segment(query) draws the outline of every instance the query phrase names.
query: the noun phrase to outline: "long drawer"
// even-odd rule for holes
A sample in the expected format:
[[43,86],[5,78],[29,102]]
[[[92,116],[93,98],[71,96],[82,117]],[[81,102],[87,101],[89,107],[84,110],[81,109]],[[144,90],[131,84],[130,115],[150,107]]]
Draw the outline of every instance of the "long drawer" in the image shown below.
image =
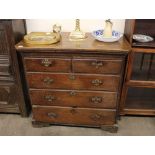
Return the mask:
[[28,57],[24,58],[24,59],[26,71],[43,72],[71,72],[71,59],[69,58],[60,58],[62,57],[55,58],[57,57],[53,58],[45,58],[47,57],[41,58],[31,58]]
[[45,88],[64,89],[68,89],[93,90],[100,90],[117,91],[118,89],[118,87],[120,78],[119,76],[109,75],[98,75],[80,74],[67,74],[58,73],[60,74],[48,73],[27,73],[27,79],[29,86],[29,88]]
[[68,90],[37,90],[31,89],[33,90],[30,90],[31,103],[34,105],[54,106],[62,106],[67,107],[65,106],[74,107],[93,108],[116,108],[117,94],[118,93],[112,92],[94,91],[86,91]]
[[114,110],[104,110],[98,109],[80,108],[61,107],[46,107],[36,106],[34,107],[33,108],[33,117],[36,121],[60,124],[64,124],[83,125],[95,126],[106,125],[111,125],[115,124],[115,119],[116,111]]
[[102,58],[96,57],[98,58],[74,58],[72,62],[73,66],[73,72],[78,73],[86,73],[103,74],[120,74],[122,65],[122,59],[114,59]]

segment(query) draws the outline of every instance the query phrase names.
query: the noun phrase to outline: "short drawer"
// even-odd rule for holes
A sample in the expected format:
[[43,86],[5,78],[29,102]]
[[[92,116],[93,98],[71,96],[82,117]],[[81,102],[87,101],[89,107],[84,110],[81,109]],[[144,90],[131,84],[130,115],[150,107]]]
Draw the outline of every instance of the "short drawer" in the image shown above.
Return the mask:
[[29,88],[42,88],[62,89],[66,89],[89,90],[100,90],[117,91],[118,89],[120,77],[119,76],[105,75],[98,75],[80,74],[59,74],[61,73],[57,74],[42,73],[27,73],[27,79],[29,86]]
[[41,107],[36,106],[32,108],[33,112],[33,117],[35,121],[45,122],[57,124],[64,124],[83,125],[94,126],[107,125],[111,125],[115,124],[115,120],[116,112],[115,110],[102,110],[98,109],[80,108],[62,107]]
[[33,90],[35,89],[31,90],[30,89],[31,103],[34,105],[54,106],[64,106],[64,107],[68,106],[75,107],[94,108],[116,108],[117,94],[118,93],[112,92],[93,91],[86,91],[68,90]]
[[86,73],[103,74],[120,74],[123,63],[122,65],[122,62],[124,60],[120,59],[108,59],[92,58],[74,58],[73,61],[73,72],[78,73]]
[[71,59],[67,58],[29,58],[25,57],[24,60],[26,71],[43,72],[71,72]]

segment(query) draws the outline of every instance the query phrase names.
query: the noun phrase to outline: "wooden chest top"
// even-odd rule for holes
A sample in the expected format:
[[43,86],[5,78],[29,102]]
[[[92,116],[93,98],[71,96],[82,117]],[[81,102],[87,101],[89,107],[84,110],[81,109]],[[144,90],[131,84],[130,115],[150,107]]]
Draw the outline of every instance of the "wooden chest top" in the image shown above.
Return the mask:
[[85,40],[76,42],[74,41],[70,41],[69,38],[69,33],[62,33],[61,41],[55,44],[49,45],[35,45],[27,46],[23,41],[19,42],[16,46],[16,50],[19,51],[29,52],[33,50],[33,52],[42,52],[42,50],[47,51],[51,50],[57,52],[62,51],[62,50],[67,52],[74,51],[74,52],[82,50],[83,53],[83,51],[87,52],[88,51],[92,53],[112,53],[117,54],[122,53],[126,54],[130,51],[131,47],[125,38],[126,37],[122,37],[118,42],[110,43],[105,43],[97,41],[96,41],[90,33],[86,33],[87,37]]

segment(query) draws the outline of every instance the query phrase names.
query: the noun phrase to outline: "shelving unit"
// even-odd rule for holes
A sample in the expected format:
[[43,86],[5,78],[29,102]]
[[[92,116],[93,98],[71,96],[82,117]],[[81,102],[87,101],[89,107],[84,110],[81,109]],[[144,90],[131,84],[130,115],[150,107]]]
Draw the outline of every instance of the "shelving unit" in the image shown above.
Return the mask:
[[16,43],[20,41],[26,33],[25,22],[25,20],[21,19],[0,19],[0,113],[15,113],[20,114],[24,117],[28,116],[30,106],[27,105],[27,101],[25,101],[24,94],[21,83],[21,78],[19,72],[17,57],[15,47],[14,47]]
[[[134,29],[133,34],[141,34],[148,35],[154,38],[155,39],[155,20],[153,19],[136,19],[134,22]],[[150,48],[155,48],[155,40],[153,41],[145,43],[140,43],[133,40],[132,42],[132,46],[135,47]]]
[[129,55],[128,60],[128,64],[122,93],[121,100],[120,109],[120,113],[123,115],[151,115],[149,116],[155,115],[155,41],[150,42],[146,43],[140,43],[136,42],[131,38],[133,38],[133,34],[141,34],[148,35],[154,38],[155,38],[155,20],[140,19],[132,20],[126,20],[125,29],[125,35],[127,39],[130,43],[132,47],[132,51]]

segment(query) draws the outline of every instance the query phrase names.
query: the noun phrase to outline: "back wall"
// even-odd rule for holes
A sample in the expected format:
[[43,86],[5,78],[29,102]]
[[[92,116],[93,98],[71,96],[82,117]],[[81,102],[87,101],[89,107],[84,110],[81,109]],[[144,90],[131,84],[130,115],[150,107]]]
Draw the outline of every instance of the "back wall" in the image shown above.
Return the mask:
[[[40,31],[47,32],[52,31],[52,26],[56,23],[60,24],[62,27],[62,32],[71,32],[75,27],[75,20],[73,19],[58,19],[51,19],[47,20],[41,19],[27,19],[26,22],[27,27],[27,31],[28,33],[33,32]],[[105,23],[105,19],[95,20],[86,19],[82,19],[80,20],[81,24],[81,30],[83,30],[85,32],[92,32],[93,30],[102,29],[104,28]],[[112,20],[113,24],[113,29],[121,32],[124,33],[125,20],[124,19],[120,19],[116,20]]]

